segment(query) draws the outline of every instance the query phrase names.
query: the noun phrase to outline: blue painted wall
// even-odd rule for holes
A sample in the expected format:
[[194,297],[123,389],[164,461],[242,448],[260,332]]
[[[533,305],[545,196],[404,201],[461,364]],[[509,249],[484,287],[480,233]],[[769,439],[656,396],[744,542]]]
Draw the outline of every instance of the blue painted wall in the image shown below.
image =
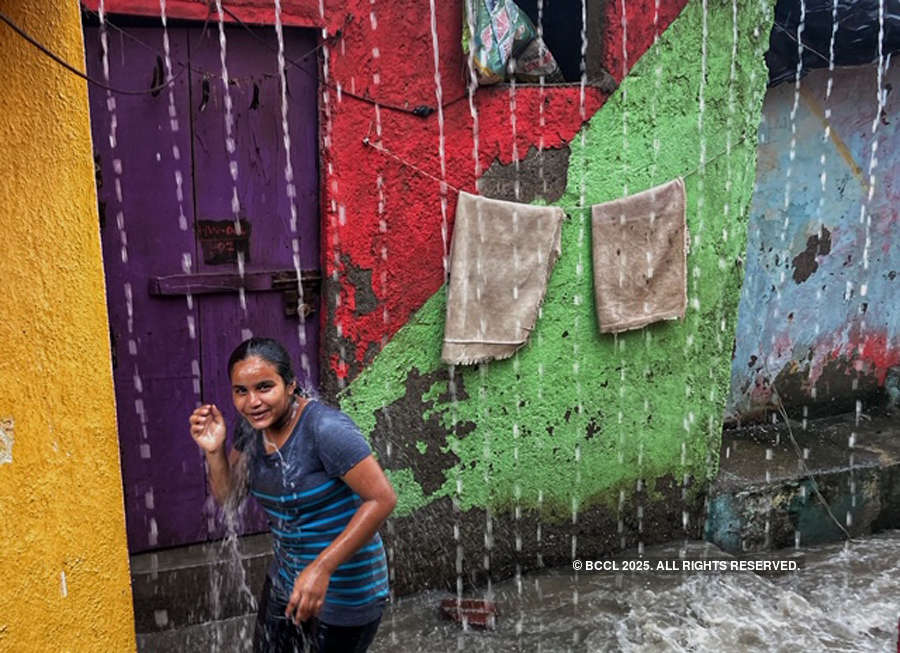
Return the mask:
[[759,132],[757,180],[751,208],[745,276],[740,305],[727,418],[748,418],[777,405],[779,398],[796,413],[805,405],[811,414],[853,409],[857,399],[863,399],[863,410],[882,400],[885,388],[896,384],[900,367],[900,229],[898,222],[900,163],[894,154],[899,146],[900,71],[896,67],[884,74],[885,103],[878,122],[877,65],[835,69],[829,97],[829,70],[817,70],[802,79],[798,93],[792,82],[768,90]]

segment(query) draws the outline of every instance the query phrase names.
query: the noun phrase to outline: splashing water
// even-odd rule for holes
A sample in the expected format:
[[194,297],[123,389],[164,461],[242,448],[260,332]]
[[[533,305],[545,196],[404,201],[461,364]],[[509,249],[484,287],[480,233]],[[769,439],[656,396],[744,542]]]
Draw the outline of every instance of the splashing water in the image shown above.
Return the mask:
[[[390,610],[396,613],[397,637],[406,649],[431,653],[444,653],[453,641],[462,639],[464,650],[479,653],[511,653],[521,651],[608,651],[682,653],[689,651],[804,651],[823,650],[873,652],[892,650],[897,638],[896,622],[900,581],[894,571],[900,562],[900,530],[861,540],[851,546],[829,545],[801,551],[781,551],[780,559],[796,556],[804,561],[801,570],[781,576],[759,576],[750,572],[720,573],[698,572],[631,574],[610,572],[581,576],[581,604],[591,617],[585,620],[572,603],[570,570],[552,569],[535,573],[521,597],[514,579],[496,585],[496,597],[502,612],[495,631],[470,631],[460,636],[456,625],[436,617],[433,608],[438,592],[428,592],[400,599]],[[646,547],[648,559],[675,559],[682,548],[690,559],[724,555],[709,543],[692,542]],[[373,653],[393,651],[382,634],[371,647]],[[512,615],[517,607],[524,612],[520,635],[518,620],[501,615]],[[580,643],[573,646],[573,632]]]

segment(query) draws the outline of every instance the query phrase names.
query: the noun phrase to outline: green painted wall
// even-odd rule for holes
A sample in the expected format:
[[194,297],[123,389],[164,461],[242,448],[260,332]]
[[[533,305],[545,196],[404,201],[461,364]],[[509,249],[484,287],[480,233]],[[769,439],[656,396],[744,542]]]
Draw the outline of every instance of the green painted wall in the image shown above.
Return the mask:
[[[754,181],[756,133],[766,80],[763,56],[771,23],[770,2],[706,3],[692,1],[571,144],[567,192],[558,204],[570,214],[563,230],[562,255],[555,267],[532,341],[512,359],[475,368],[457,368],[449,383],[440,356],[445,306],[445,291],[437,292],[341,396],[341,405],[375,441],[391,441],[391,453],[381,453],[401,496],[398,516],[407,515],[441,497],[452,496],[464,511],[476,507],[502,511],[516,504],[556,522],[596,505],[616,506],[620,488],[630,492],[642,478],[651,486],[661,477],[711,479],[717,471],[722,413],[727,390],[746,235],[747,209]],[[598,334],[592,299],[589,210],[574,209],[641,190],[685,175],[692,246],[688,260],[688,311],[684,322],[660,324],[616,337]],[[407,431],[411,410],[418,410],[422,421],[442,425],[440,438]],[[448,461],[436,469],[433,460]]]

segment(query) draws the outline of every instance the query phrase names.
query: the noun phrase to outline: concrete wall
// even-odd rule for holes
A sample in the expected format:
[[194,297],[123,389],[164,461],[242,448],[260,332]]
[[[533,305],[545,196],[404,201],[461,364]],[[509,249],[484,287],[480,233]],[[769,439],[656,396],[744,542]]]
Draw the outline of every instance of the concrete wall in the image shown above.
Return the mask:
[[[689,2],[655,44],[651,39],[618,89],[580,129],[556,129],[554,145],[564,180],[560,196],[544,198],[567,209],[562,248],[531,343],[512,359],[475,368],[448,368],[439,361],[446,296],[440,287],[372,360],[341,394],[341,404],[371,437],[402,496],[398,516],[388,527],[398,591],[431,583],[477,580],[487,574],[506,575],[521,567],[565,562],[577,552],[598,555],[621,547],[699,533],[705,483],[716,474],[745,246],[746,215],[754,180],[756,133],[766,78],[764,62],[771,8],[756,2],[738,2],[735,26],[731,4]],[[576,208],[647,188],[684,174],[689,201],[688,220],[693,239],[689,262],[689,309],[685,320],[614,337],[599,335],[594,317],[587,212]],[[386,272],[412,298],[442,279],[441,257],[439,183],[407,170],[386,193],[388,236],[381,234],[368,213],[346,211],[330,229],[353,261],[377,257],[384,239],[402,226],[408,247],[390,253],[402,260]],[[399,132],[394,123],[383,127],[383,143],[436,174],[441,174],[434,124],[423,123],[421,132]],[[478,90],[480,142],[489,148],[511,131],[509,89]],[[348,189],[342,176],[336,188],[343,198],[369,193],[377,197],[378,177],[398,164],[357,148],[364,165]],[[529,103],[531,88],[515,104],[515,125],[540,125],[540,103]],[[546,114],[557,115],[579,105],[575,96],[552,96]],[[359,309],[352,291],[336,313],[345,339],[353,335],[341,317]],[[511,138],[497,152],[494,167],[510,162]],[[394,223],[404,206],[416,212],[416,224]],[[518,173],[533,187],[533,165],[522,164]],[[381,303],[366,307],[380,321]],[[520,156],[527,151],[528,139],[516,145]],[[461,149],[471,157],[471,135]],[[485,189],[505,186],[490,178]]]
[[[92,161],[86,84],[47,58],[4,25],[0,27],[0,74],[5,82],[0,98],[0,138],[4,152],[0,160],[0,208],[4,230],[0,272],[3,287],[0,329],[0,565],[0,651],[128,651],[135,647],[109,346]],[[3,11],[36,38],[82,69],[84,60],[79,10],[75,4],[40,1],[5,2]]]
[[857,398],[863,402],[863,410],[885,403],[885,386],[895,392],[900,376],[900,310],[898,306],[900,241],[897,237],[900,169],[893,154],[900,145],[897,119],[899,70],[895,67],[885,75],[881,86],[887,90],[886,103],[877,121],[877,65],[835,70],[828,98],[829,71],[817,70],[803,78],[797,94],[793,84],[783,84],[767,91],[760,130],[756,191],[753,198],[746,258],[746,274],[740,308],[728,412],[731,419],[750,418],[778,405],[779,397],[793,412],[810,414],[852,411]]

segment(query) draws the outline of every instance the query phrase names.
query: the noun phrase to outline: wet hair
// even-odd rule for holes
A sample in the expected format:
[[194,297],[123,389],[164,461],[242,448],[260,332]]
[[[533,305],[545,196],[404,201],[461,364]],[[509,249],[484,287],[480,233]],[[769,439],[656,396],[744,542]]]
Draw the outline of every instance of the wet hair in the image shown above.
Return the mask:
[[[291,362],[290,356],[284,347],[274,339],[268,338],[254,337],[240,343],[230,355],[228,362],[228,374],[230,378],[234,366],[239,362],[255,356],[273,365],[284,382],[286,386],[297,381]],[[299,383],[295,387],[295,394],[299,394]]]

